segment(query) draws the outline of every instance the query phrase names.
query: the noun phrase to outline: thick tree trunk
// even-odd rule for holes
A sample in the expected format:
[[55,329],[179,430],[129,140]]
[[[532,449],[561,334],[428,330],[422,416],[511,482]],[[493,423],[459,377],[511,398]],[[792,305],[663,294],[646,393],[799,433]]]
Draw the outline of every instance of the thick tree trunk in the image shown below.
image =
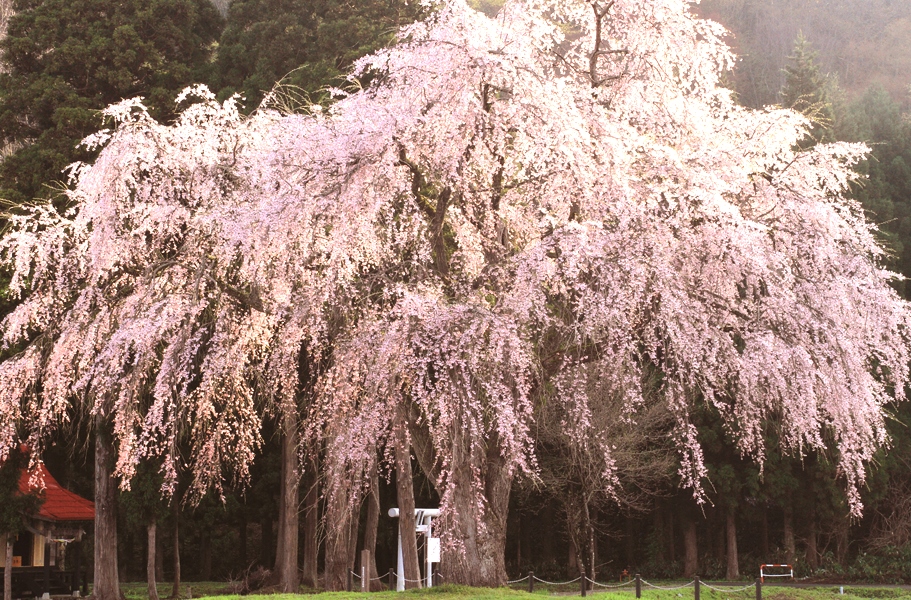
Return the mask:
[[147,525],[147,581],[149,600],[159,600],[157,589],[156,569],[157,545],[156,533],[157,525],[156,521],[152,520]]
[[790,499],[788,498],[784,506],[783,525],[783,542],[785,553],[785,560],[786,564],[794,564],[796,553],[796,549],[793,522],[793,511]]
[[684,563],[684,576],[687,578],[695,577],[698,573],[698,555],[696,522],[689,514],[686,518],[684,526],[684,548],[685,552]]
[[[443,556],[448,582],[473,586],[502,587],[507,581],[505,563],[506,522],[512,477],[500,452],[498,441],[494,435],[488,441],[486,456],[476,449],[472,452],[462,440],[456,439],[452,459],[450,503],[450,514],[444,516],[448,534],[463,552],[445,546]],[[482,481],[484,504],[479,506],[476,488],[472,483],[472,469],[477,469]],[[441,495],[446,491],[437,489]]]
[[370,488],[367,500],[367,510],[364,539],[364,549],[369,551],[371,559],[370,564],[366,565],[368,577],[370,581],[369,591],[378,591],[386,589],[381,581],[377,581],[378,574],[376,566],[376,550],[380,511],[379,492],[379,481],[377,465],[373,464],[370,475]]
[[95,506],[94,561],[93,596],[96,600],[121,600],[118,566],[117,515],[116,507],[117,487],[112,474],[114,467],[114,448],[109,424],[106,418],[99,414],[95,419],[95,460],[94,464]]
[[806,554],[807,564],[810,570],[815,572],[819,567],[819,557],[817,545],[817,533],[816,512],[812,505],[808,517],[808,524],[807,539]]
[[285,593],[297,593],[299,588],[298,550],[299,528],[299,498],[300,470],[298,464],[299,436],[298,427],[298,418],[296,412],[290,412],[283,417],[282,432],[281,492],[279,506],[279,525],[276,557],[275,562],[275,572],[280,590]]
[[7,536],[4,569],[4,600],[12,600],[12,571],[13,547],[13,539],[14,535],[8,532]]
[[404,576],[406,589],[421,588],[420,580],[419,559],[417,550],[416,535],[415,506],[411,460],[411,453],[407,438],[405,418],[404,414],[400,410],[394,429],[394,435],[396,471],[396,483],[399,513],[399,531],[401,538]]
[[732,580],[739,579],[739,566],[736,529],[735,510],[731,506],[726,513],[726,549],[727,559],[726,580]]
[[180,499],[176,494],[172,499],[173,537],[172,536],[173,550],[173,581],[172,590],[170,598],[176,600],[180,598],[181,571],[179,533]]
[[[441,496],[449,495],[449,508],[439,521],[443,536],[453,543],[443,545],[442,559],[448,583],[488,587],[500,587],[506,584],[505,556],[506,524],[512,477],[501,454],[497,437],[492,434],[486,443],[486,452],[476,446],[472,448],[466,431],[457,423],[453,425],[451,446],[453,450],[448,486],[440,479],[439,467],[427,431],[417,426],[417,418],[412,417],[409,424],[413,448],[423,471]],[[482,506],[478,505],[478,491],[473,483],[472,472],[481,478]]]
[[302,580],[304,584],[314,588],[318,587],[318,524],[319,484],[317,466],[314,460],[311,464],[310,473],[307,478],[308,484],[305,498],[303,564]]

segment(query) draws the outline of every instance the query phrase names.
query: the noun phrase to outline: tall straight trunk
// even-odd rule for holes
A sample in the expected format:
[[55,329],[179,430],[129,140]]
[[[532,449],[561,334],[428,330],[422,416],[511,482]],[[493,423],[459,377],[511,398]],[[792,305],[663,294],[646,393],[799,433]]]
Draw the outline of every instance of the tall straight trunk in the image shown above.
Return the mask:
[[94,571],[93,596],[96,600],[121,600],[121,595],[119,586],[116,495],[117,487],[113,474],[115,456],[109,421],[99,413],[95,418],[95,448],[94,471],[95,497]]
[[318,466],[314,459],[311,463],[310,473],[307,480],[308,484],[305,498],[303,563],[302,580],[304,584],[314,588],[318,587],[318,523],[319,491]]
[[299,496],[300,474],[298,454],[299,448],[298,416],[295,410],[288,410],[282,420],[282,437],[281,490],[279,506],[279,529],[277,535],[277,549],[275,563],[275,571],[280,590],[285,593],[297,593],[299,588],[298,550],[299,530]]
[[379,489],[379,481],[377,465],[373,464],[370,475],[370,487],[367,502],[367,511],[364,538],[364,549],[368,551],[371,558],[370,564],[366,565],[367,576],[370,581],[369,589],[374,592],[384,589],[382,582],[376,580],[378,576],[376,565],[376,549],[380,512]]
[[164,581],[164,546],[163,542],[164,536],[160,536],[156,535],[155,572],[155,581]]
[[785,560],[786,564],[794,564],[796,553],[796,549],[794,533],[793,518],[793,510],[790,497],[787,498],[783,509],[784,513],[783,518],[783,542],[785,553]]
[[12,576],[13,542],[14,534],[8,532],[6,539],[6,548],[4,568],[4,600],[12,600]]
[[154,519],[147,524],[147,581],[149,600],[159,600],[157,589],[156,569],[157,545],[156,535],[157,523]]
[[736,529],[735,511],[733,507],[729,507],[726,513],[726,548],[727,560],[726,579],[731,580],[735,580],[739,578],[739,566]]
[[817,532],[816,513],[815,508],[811,505],[810,511],[808,517],[808,524],[806,554],[807,564],[811,571],[816,571],[819,567],[819,557],[817,545]]
[[552,500],[546,500],[539,520],[541,536],[536,541],[535,546],[537,550],[536,557],[543,565],[554,560],[554,524],[555,520],[553,504]]
[[200,534],[200,576],[203,581],[211,581],[212,565],[212,554],[211,531],[206,527]]
[[172,499],[173,537],[172,536],[173,552],[173,581],[172,590],[170,598],[177,600],[180,596],[181,572],[179,533],[180,499],[176,494]]
[[[664,516],[664,512],[659,505],[654,511],[652,515],[652,526],[655,534],[655,538],[658,542],[655,549],[656,553],[655,557],[658,564],[664,564],[666,560],[666,545],[663,541],[668,539],[668,534],[665,530]],[[636,538],[634,535],[632,519],[628,516],[625,521],[625,530],[626,559],[625,564],[627,569],[631,567],[634,563],[634,545]]]
[[399,514],[399,532],[402,546],[403,566],[406,589],[421,588],[418,550],[417,552],[414,489],[411,461],[411,453],[406,434],[405,414],[400,410],[394,429],[395,458],[396,468],[396,483]]
[[697,534],[696,523],[691,515],[687,515],[684,526],[684,549],[685,553],[684,560],[684,576],[690,578],[698,575],[698,557]]
[[843,515],[836,515],[835,520],[836,531],[835,533],[836,549],[835,547],[836,561],[843,566],[847,566],[847,560],[849,545],[850,518],[847,513]]
[[238,552],[240,559],[240,565],[246,570],[248,559],[248,543],[247,524],[248,526],[246,515],[242,515],[240,523],[238,527]]
[[272,517],[269,511],[264,511],[261,515],[260,523],[261,527],[260,563],[263,567],[267,567],[273,564],[273,560],[272,553],[274,548],[273,525]]

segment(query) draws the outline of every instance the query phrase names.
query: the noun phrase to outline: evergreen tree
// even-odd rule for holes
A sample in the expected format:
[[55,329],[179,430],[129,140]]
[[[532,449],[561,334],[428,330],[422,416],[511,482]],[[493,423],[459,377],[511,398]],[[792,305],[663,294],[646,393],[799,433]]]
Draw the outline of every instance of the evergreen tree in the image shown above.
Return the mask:
[[[800,33],[795,41],[793,53],[788,58],[789,62],[784,69],[785,81],[780,93],[782,105],[800,112],[812,121],[813,125],[809,135],[809,144],[834,141],[833,131],[834,111],[827,89],[828,85],[827,79],[820,71],[817,52],[813,50],[809,41]],[[806,140],[801,146],[807,146]]]
[[236,92],[244,95],[247,111],[256,108],[266,93],[280,80],[318,101],[316,93],[325,86],[339,81],[355,59],[389,44],[399,26],[413,21],[417,13],[416,3],[403,0],[380,1],[326,0],[236,0],[230,4],[227,25],[220,43],[213,85],[225,97]]
[[0,166],[0,196],[15,203],[53,195],[54,182],[64,179],[60,171],[73,161],[92,158],[77,146],[82,138],[101,127],[99,109],[125,98],[143,95],[156,118],[167,119],[173,114],[173,99],[185,85],[205,78],[208,60],[221,28],[221,19],[210,0],[15,0],[15,16],[9,20],[8,35],[0,44],[4,72],[0,78],[0,140],[11,153]]

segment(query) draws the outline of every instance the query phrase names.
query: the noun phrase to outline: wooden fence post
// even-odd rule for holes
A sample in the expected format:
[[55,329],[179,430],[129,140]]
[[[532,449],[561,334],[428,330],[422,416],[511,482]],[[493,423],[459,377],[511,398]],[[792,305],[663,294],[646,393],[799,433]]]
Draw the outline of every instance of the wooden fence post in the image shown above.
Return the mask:
[[757,578],[756,581],[756,600],[762,600],[762,582],[761,578]]
[[534,590],[534,573],[533,571],[529,571],[528,576],[529,580],[528,585],[528,592],[533,594]]
[[635,594],[637,599],[641,599],[641,578],[640,574],[637,573],[635,576]]
[[700,581],[699,576],[695,576],[694,581],[694,600],[700,600]]
[[389,583],[389,587],[390,591],[396,590],[396,574],[394,569],[390,568],[388,573]]

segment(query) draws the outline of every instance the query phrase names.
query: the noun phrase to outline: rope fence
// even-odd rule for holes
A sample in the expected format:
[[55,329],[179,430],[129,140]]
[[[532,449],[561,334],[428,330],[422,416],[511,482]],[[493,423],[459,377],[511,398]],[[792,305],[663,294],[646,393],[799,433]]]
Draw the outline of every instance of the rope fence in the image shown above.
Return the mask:
[[732,587],[721,585],[713,585],[703,582],[697,577],[692,580],[681,585],[660,586],[643,579],[638,574],[630,580],[616,584],[601,583],[583,575],[571,580],[560,582],[548,581],[535,576],[533,572],[529,572],[526,576],[513,580],[506,581],[508,585],[513,585],[528,582],[527,587],[528,593],[533,593],[535,589],[535,582],[554,587],[570,585],[579,582],[580,586],[579,590],[582,597],[586,596],[588,592],[598,588],[605,590],[623,588],[634,585],[635,591],[635,598],[641,599],[643,586],[656,590],[665,591],[676,591],[691,587],[694,589],[694,600],[700,600],[700,593],[703,586],[713,591],[724,594],[739,593],[755,588],[755,600],[762,600],[762,581],[758,578],[752,583],[744,586]]

